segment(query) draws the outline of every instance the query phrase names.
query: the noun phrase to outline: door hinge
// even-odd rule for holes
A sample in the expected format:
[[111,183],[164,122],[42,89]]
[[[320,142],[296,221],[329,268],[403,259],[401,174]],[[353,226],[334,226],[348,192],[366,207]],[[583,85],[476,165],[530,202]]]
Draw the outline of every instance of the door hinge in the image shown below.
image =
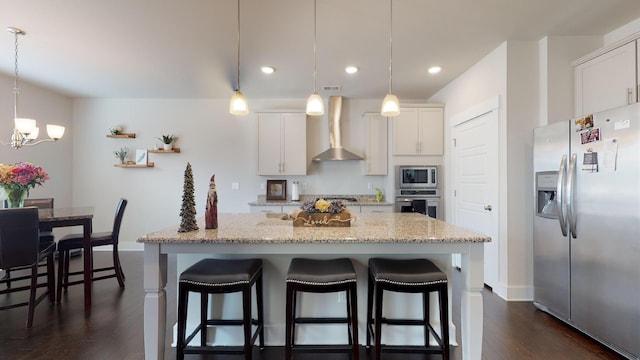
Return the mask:
[[457,142],[455,138],[453,140],[452,138],[453,144],[453,146],[456,147],[457,146]]

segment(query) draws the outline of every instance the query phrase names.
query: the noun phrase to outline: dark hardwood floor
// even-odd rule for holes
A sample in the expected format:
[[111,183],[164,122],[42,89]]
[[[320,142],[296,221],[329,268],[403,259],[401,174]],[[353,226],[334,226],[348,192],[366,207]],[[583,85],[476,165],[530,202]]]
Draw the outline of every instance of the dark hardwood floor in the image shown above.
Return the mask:
[[[90,316],[85,318],[83,310],[82,286],[73,286],[63,295],[61,304],[52,305],[45,301],[37,307],[32,329],[25,329],[26,307],[0,312],[0,359],[50,359],[133,360],[144,359],[143,340],[143,319],[142,252],[121,252],[121,258],[126,277],[126,289],[121,291],[115,279],[102,280],[95,283],[93,293],[93,308]],[[484,295],[484,326],[483,359],[620,359],[617,355],[537,309],[529,302],[506,302],[487,290]],[[254,349],[254,360],[283,359],[283,348],[273,347],[261,351]],[[296,354],[295,360],[334,360],[350,359],[346,354]],[[430,356],[399,354],[382,354],[385,360],[441,359],[441,356]],[[95,260],[98,265],[110,263],[110,253],[96,251]],[[187,356],[186,359],[241,359],[241,356]],[[171,328],[167,332],[166,359],[175,358],[175,352],[171,347]],[[175,318],[175,300],[170,296],[168,307],[169,327]],[[460,347],[452,347],[452,359],[461,359],[462,353]],[[80,269],[82,265],[80,256],[71,260],[72,268]],[[175,293],[175,279],[170,277],[167,291]],[[454,288],[454,309],[458,308],[459,290]],[[169,272],[175,272],[175,258],[169,258]],[[367,360],[371,358],[366,349],[362,348],[361,359]],[[454,321],[458,324],[459,314],[456,310],[453,315]],[[453,277],[460,277],[455,271]]]

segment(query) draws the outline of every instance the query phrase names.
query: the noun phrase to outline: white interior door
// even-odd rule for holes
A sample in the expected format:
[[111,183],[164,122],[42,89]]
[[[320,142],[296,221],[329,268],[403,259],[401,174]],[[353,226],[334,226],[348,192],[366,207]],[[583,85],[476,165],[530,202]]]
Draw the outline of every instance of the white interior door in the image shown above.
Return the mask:
[[454,167],[455,201],[453,214],[455,224],[468,229],[490,236],[493,241],[485,243],[484,268],[484,283],[495,289],[499,280],[499,266],[498,191],[498,108],[459,123],[453,129],[454,146],[453,159]]

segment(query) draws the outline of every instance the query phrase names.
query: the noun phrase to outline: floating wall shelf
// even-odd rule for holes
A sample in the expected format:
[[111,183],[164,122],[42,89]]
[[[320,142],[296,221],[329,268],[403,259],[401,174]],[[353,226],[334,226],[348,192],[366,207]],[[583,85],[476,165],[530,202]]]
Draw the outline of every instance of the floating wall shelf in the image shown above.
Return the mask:
[[154,163],[153,162],[149,162],[146,164],[137,164],[133,163],[129,164],[130,163],[122,164],[114,164],[115,167],[132,168],[147,168],[154,167]]
[[174,148],[170,150],[158,149],[150,149],[149,148],[148,153],[181,153],[180,148]]
[[121,133],[119,134],[115,135],[109,134],[105,136],[108,138],[136,138],[136,134],[134,133]]

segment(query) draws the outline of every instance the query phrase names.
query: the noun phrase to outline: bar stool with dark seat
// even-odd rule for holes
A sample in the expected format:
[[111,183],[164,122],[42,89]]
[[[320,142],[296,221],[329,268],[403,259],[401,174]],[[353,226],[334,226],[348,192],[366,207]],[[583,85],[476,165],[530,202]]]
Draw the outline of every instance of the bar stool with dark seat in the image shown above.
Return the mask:
[[[426,259],[400,259],[370,258],[369,263],[369,272],[367,310],[367,347],[371,346],[371,338],[374,338],[375,360],[380,360],[381,352],[430,353],[442,354],[445,360],[449,360],[449,342],[447,276],[434,263]],[[423,301],[423,319],[396,319],[384,318],[382,313],[383,305],[383,294],[385,290],[394,292],[413,293],[422,293]],[[382,324],[393,325],[424,326],[424,346],[390,345],[382,345],[381,336]],[[429,294],[435,291],[439,294],[441,336],[437,334],[429,322]],[[439,346],[429,346],[429,333],[433,336]],[[373,308],[375,308],[375,315],[373,315]]]
[[[351,351],[355,360],[359,360],[358,340],[357,299],[356,272],[350,259],[344,258],[326,260],[299,258],[293,258],[287,274],[286,285],[286,319],[285,360],[291,360],[292,350],[319,352]],[[346,317],[318,318],[300,317],[296,315],[297,292],[328,293],[346,291],[347,305]],[[348,327],[348,345],[295,345],[295,324],[338,324],[345,323]]]
[[[252,348],[258,336],[260,349],[264,349],[263,308],[262,273],[262,259],[204,259],[191,266],[180,275],[179,282],[178,313],[178,336],[176,349],[177,359],[182,360],[185,354],[244,354],[245,360],[250,360],[252,356]],[[243,313],[243,319],[208,319],[208,300],[209,294],[224,294],[242,291]],[[243,326],[244,346],[206,346],[208,325],[217,326]],[[200,323],[190,335],[186,337],[186,327],[188,296],[189,292],[201,293],[201,310]],[[257,319],[252,319],[252,286],[256,284]],[[194,337],[200,331],[200,346],[189,346],[190,342]],[[252,325],[257,325],[256,331],[252,333]]]

